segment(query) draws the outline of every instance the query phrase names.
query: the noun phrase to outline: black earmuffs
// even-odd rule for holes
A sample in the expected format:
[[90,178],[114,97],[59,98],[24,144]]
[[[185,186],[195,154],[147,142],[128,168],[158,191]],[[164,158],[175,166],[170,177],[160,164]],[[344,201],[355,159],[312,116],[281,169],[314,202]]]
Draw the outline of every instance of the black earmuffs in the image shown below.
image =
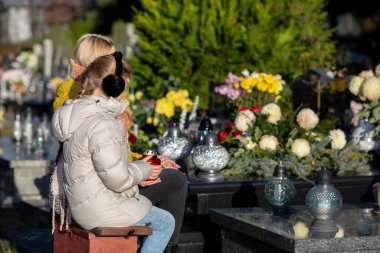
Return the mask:
[[123,55],[120,51],[115,51],[112,55],[114,56],[116,64],[116,69],[115,74],[112,74],[105,77],[102,81],[102,88],[105,94],[110,97],[117,97],[124,91],[125,87],[125,82],[123,78],[122,79],[123,65],[122,59]]

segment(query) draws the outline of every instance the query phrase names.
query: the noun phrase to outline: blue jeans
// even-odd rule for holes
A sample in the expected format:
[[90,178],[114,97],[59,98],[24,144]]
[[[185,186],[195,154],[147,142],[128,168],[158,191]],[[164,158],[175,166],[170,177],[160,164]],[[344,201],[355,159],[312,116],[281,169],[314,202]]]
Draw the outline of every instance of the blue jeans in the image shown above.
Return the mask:
[[161,253],[163,252],[171,237],[174,230],[175,225],[175,221],[172,215],[168,212],[162,209],[153,206],[150,212],[136,224],[140,225],[144,225],[149,223],[153,233],[151,235],[144,238],[142,246],[140,253]]

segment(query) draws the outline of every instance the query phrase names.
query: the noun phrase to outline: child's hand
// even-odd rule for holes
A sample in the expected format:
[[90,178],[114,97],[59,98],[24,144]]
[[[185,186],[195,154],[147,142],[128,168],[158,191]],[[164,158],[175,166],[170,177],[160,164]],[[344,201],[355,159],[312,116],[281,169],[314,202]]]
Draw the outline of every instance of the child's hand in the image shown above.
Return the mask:
[[163,167],[164,168],[173,169],[177,169],[181,167],[168,157],[166,156],[160,155],[157,157],[161,160],[161,164]]
[[140,183],[139,185],[143,187],[144,187],[156,184],[161,182],[161,179],[159,178],[155,178],[157,179],[153,181],[149,180],[150,181],[146,180],[141,182]]
[[151,178],[157,178],[160,174],[162,171],[163,166],[161,165],[151,165],[152,169],[152,171],[150,177]]

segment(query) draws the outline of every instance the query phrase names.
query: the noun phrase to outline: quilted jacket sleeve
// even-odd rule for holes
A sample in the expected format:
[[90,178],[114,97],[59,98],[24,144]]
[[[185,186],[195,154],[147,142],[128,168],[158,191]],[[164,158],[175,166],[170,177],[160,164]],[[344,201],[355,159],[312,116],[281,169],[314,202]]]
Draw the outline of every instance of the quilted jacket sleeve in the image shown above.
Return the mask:
[[96,124],[90,132],[89,139],[89,149],[96,172],[106,187],[116,192],[123,192],[138,184],[149,177],[151,173],[151,167],[146,161],[137,161],[130,163],[128,161],[129,155],[122,140],[122,134],[115,120],[111,119],[104,119]]

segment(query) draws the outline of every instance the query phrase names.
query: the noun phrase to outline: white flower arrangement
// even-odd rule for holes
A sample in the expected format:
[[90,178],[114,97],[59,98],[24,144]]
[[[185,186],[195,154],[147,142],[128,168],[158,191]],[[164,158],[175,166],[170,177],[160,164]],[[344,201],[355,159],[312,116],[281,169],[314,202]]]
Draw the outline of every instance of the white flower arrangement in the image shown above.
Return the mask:
[[259,147],[264,150],[272,151],[276,150],[277,147],[279,143],[276,137],[272,135],[263,135],[260,140],[259,143]]
[[237,129],[244,132],[245,130],[246,132],[249,128],[249,127],[253,125],[256,119],[256,117],[254,113],[252,111],[248,110],[243,110],[245,111],[240,111],[235,119],[235,124]]
[[310,130],[316,127],[319,122],[319,118],[318,117],[313,110],[309,109],[310,108],[305,108],[300,111],[297,116],[297,122],[301,128],[308,130]]
[[362,87],[362,95],[370,101],[372,101],[380,99],[380,79],[376,77],[371,77],[363,82]]
[[269,116],[267,118],[268,122],[272,123],[273,124],[277,124],[278,121],[281,120],[282,116],[281,110],[279,106],[278,105],[274,103],[271,103],[264,106],[261,111],[261,115],[262,114]]
[[336,150],[340,150],[344,148],[347,142],[345,133],[342,130],[338,129],[334,129],[336,130],[331,130],[329,133],[329,137],[331,141],[331,145],[332,149]]
[[[228,149],[230,156],[230,161],[228,165],[224,170],[224,175],[227,177],[231,175],[238,175],[245,176],[250,175],[267,177],[272,175],[275,166],[280,159],[288,169],[291,175],[303,178],[316,174],[319,168],[324,167],[330,168],[334,173],[341,174],[348,172],[368,172],[371,167],[365,162],[366,154],[360,151],[358,145],[353,142],[347,143],[346,137],[343,131],[339,129],[332,129],[331,121],[320,121],[316,113],[308,108],[304,108],[297,113],[291,112],[292,118],[287,115],[282,115],[280,107],[276,104],[272,103],[264,106],[260,112],[253,109],[239,112],[235,120],[235,125],[230,131],[232,138],[225,138],[228,142],[223,144],[232,144]],[[235,136],[239,130],[243,132],[244,136]]]
[[291,146],[291,152],[295,154],[299,157],[301,158],[305,157],[310,154],[310,142],[305,139],[296,139]]
[[379,133],[380,129],[380,64],[375,67],[375,73],[371,70],[363,71],[357,76],[353,77],[350,82],[349,87],[350,92],[358,98],[353,100],[352,99],[351,103],[354,107],[351,106],[351,110],[354,115],[353,121],[352,121],[354,125],[357,125],[358,119],[363,118],[368,118],[371,123],[377,124],[376,129]]
[[364,82],[364,78],[363,78],[359,76],[356,76],[352,78],[349,84],[349,88],[350,92],[356,96],[358,96],[363,82]]

